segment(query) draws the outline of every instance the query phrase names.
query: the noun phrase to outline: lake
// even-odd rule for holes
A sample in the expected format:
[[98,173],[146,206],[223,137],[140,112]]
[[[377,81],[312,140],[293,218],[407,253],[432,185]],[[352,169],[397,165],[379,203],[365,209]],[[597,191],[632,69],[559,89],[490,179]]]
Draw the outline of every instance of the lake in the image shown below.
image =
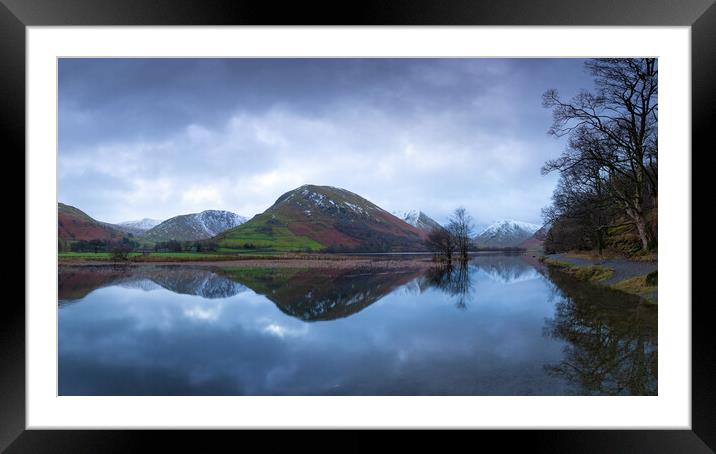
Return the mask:
[[657,395],[657,307],[625,294],[574,280],[525,256],[483,255],[473,258],[466,267],[447,269],[404,266],[393,269],[216,268],[185,265],[112,266],[60,266],[58,317],[59,372],[58,393],[63,395]]

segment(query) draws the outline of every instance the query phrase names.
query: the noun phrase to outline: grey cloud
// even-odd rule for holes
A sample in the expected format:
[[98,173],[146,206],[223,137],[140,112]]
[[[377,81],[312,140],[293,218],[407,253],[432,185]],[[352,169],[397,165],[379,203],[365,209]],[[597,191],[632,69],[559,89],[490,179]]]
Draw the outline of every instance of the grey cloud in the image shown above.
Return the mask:
[[505,216],[539,223],[540,208],[548,203],[555,178],[540,176],[540,164],[559,153],[564,144],[545,135],[551,114],[541,107],[540,96],[546,89],[557,88],[567,95],[592,85],[579,60],[529,59],[61,59],[59,69],[60,200],[77,206],[100,219],[112,222],[143,217],[165,218],[177,214],[211,208],[229,209],[250,217],[266,208],[282,193],[304,183],[329,184],[352,190],[390,210],[420,208],[442,221],[456,205],[465,205],[481,224]]

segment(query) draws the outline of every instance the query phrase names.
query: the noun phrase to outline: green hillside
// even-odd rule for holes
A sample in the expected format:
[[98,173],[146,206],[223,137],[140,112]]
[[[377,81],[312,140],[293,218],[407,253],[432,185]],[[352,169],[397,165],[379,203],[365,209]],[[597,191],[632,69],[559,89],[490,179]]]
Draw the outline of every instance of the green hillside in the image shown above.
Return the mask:
[[283,252],[292,251],[361,251],[368,252],[413,251],[423,248],[423,232],[360,196],[344,189],[328,186],[305,185],[284,194],[266,211],[243,224],[219,235],[214,239],[223,251],[266,250]]
[[268,250],[280,252],[299,251],[319,251],[324,249],[324,245],[307,237],[297,235],[289,230],[286,222],[281,220],[276,216],[269,213],[263,213],[256,216],[249,221],[220,235],[216,238],[220,248],[234,250]]

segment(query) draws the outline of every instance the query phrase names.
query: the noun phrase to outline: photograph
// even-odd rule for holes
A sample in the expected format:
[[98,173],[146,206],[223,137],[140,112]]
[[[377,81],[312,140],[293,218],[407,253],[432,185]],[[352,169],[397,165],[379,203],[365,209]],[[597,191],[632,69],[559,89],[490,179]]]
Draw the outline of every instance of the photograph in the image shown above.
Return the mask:
[[63,57],[57,58],[57,395],[62,396],[658,396],[658,102],[659,58],[636,56],[631,58],[325,57],[217,58]]
[[[371,432],[393,435],[400,450],[431,436],[464,434],[479,443],[542,452],[716,453],[715,341],[707,301],[696,292],[709,268],[695,262],[707,224],[692,221],[708,205],[693,183],[710,181],[696,160],[712,144],[716,78],[716,0],[547,1],[363,2],[347,7],[243,1],[160,0],[133,4],[111,0],[0,0],[2,127],[10,176],[24,168],[24,209],[5,210],[13,221],[24,212],[24,304],[7,304],[0,318],[3,350],[0,386],[0,452],[139,452],[177,444],[185,451],[245,441],[252,435],[265,446],[266,431],[293,431],[285,442],[294,448],[299,433],[334,432],[343,448],[354,451],[375,450]],[[662,180],[658,179],[659,141],[662,154]]]

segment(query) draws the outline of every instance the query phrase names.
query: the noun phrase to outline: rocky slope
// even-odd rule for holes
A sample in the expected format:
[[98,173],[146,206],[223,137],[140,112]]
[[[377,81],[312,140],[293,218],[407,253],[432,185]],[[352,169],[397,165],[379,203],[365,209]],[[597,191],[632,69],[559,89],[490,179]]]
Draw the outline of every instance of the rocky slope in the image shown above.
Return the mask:
[[444,228],[439,223],[420,210],[411,210],[404,212],[394,212],[393,214],[421,231],[427,233],[435,229]]
[[242,224],[247,220],[244,217],[228,211],[216,210],[208,210],[198,213],[189,214],[176,216],[164,221],[145,232],[145,238],[152,241],[166,241],[170,240],[185,241],[193,241],[209,239],[225,231]]
[[537,230],[542,226],[539,225],[520,221],[510,220],[502,220],[494,223],[489,226],[475,238],[474,242],[479,247],[517,247],[526,240],[532,237]]

